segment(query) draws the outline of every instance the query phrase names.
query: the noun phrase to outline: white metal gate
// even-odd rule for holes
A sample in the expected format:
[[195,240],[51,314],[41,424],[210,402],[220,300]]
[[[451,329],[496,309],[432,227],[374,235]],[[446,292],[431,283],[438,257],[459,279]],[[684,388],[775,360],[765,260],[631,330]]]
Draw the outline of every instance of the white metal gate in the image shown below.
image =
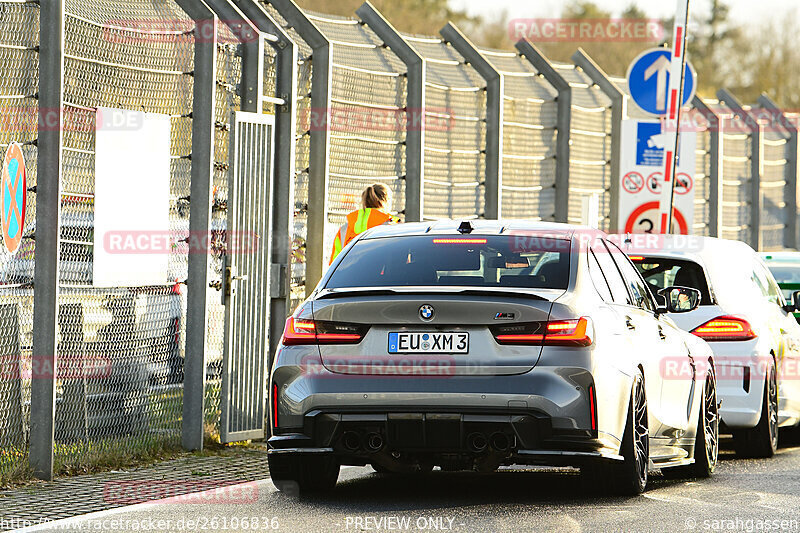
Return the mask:
[[270,271],[273,179],[274,116],[235,111],[231,120],[232,128],[230,151],[227,234],[228,238],[224,268],[222,294],[225,307],[225,347],[222,382],[220,435],[222,443],[261,438],[265,435],[266,386],[269,356]]

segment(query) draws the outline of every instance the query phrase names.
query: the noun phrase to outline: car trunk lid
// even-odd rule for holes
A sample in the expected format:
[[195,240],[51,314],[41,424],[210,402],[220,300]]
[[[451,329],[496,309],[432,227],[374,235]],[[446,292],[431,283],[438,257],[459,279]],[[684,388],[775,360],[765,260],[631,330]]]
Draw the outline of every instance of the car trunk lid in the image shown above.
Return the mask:
[[[353,345],[321,344],[319,348],[323,364],[328,370],[337,373],[388,376],[399,375],[432,376],[467,375],[507,375],[527,372],[536,365],[542,349],[541,345],[501,345],[495,339],[493,332],[500,328],[533,323],[545,323],[548,319],[553,300],[565,291],[559,290],[490,290],[458,287],[454,288],[387,290],[324,291],[312,304],[313,320],[332,323],[367,324],[370,328],[360,343]],[[429,345],[429,351],[419,352],[426,341]],[[468,344],[465,350],[460,350],[465,340]]]

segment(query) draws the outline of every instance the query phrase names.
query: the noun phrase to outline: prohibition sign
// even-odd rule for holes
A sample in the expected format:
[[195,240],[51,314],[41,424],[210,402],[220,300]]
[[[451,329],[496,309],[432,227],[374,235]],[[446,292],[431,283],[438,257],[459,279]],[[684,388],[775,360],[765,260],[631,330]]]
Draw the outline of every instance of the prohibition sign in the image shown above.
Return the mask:
[[629,193],[635,194],[641,191],[644,187],[645,181],[642,175],[637,172],[633,171],[628,173],[623,177],[622,184],[624,190]]
[[[640,232],[649,233],[658,232],[654,218],[657,218],[659,207],[659,201],[651,201],[641,205],[632,212],[625,224],[625,233],[636,233]],[[678,227],[679,233],[683,235],[688,235],[688,226],[685,217],[677,208],[673,208],[673,218],[674,222]]]
[[19,144],[11,143],[8,148],[3,161],[2,170],[0,174],[0,227],[5,248],[11,253],[16,252],[21,242],[25,219],[27,194],[26,171],[23,155]]
[[693,180],[691,176],[686,173],[681,172],[676,175],[675,188],[674,190],[675,194],[683,195],[688,194],[692,190],[693,184]]
[[654,172],[648,176],[646,184],[649,190],[654,194],[660,194],[662,187],[662,182],[661,178],[662,174],[661,172]]

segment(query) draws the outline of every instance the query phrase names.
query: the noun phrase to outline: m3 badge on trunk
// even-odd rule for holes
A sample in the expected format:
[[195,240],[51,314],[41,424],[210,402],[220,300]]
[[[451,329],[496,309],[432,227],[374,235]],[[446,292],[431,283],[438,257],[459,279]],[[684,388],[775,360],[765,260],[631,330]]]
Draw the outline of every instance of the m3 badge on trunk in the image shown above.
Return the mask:
[[419,314],[420,318],[424,321],[428,321],[432,320],[435,314],[434,308],[428,304],[424,304],[419,309]]

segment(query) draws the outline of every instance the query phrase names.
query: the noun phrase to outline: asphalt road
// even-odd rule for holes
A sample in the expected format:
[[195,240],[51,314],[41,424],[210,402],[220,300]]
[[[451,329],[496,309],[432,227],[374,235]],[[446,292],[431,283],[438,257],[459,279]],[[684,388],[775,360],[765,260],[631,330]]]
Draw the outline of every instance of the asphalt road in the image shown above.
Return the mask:
[[583,492],[576,473],[511,469],[491,474],[435,472],[420,477],[398,477],[376,473],[370,468],[343,468],[336,490],[324,496],[297,498],[276,491],[269,480],[261,481],[223,503],[150,503],[94,514],[34,529],[52,531],[243,531],[250,530],[294,532],[391,531],[519,532],[528,531],[667,531],[800,531],[800,446],[784,447],[770,460],[740,460],[724,449],[716,475],[710,480],[669,481],[656,474],[644,495],[633,498],[591,496]]

